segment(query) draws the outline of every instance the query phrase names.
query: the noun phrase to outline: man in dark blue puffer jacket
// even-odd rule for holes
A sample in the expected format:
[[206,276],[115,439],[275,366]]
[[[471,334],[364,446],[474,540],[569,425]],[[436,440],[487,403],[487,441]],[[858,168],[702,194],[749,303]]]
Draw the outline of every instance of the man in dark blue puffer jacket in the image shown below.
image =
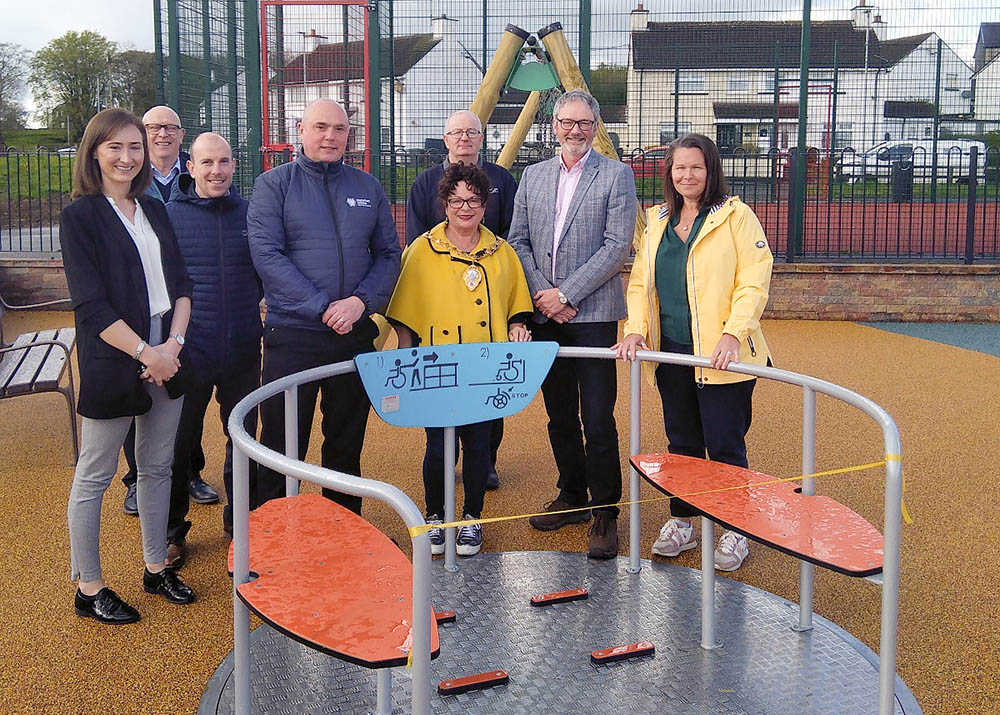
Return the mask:
[[[227,442],[223,478],[228,501],[223,514],[224,530],[232,534],[232,445],[226,425],[234,405],[260,384],[260,371],[262,326],[260,316],[261,285],[253,265],[247,239],[247,202],[232,185],[235,164],[229,143],[217,133],[203,133],[193,141],[187,175],[179,176],[166,207],[194,286],[191,318],[184,342],[192,369],[175,443],[170,513],[168,521],[169,557],[184,558],[184,539],[189,528],[187,483],[191,475],[191,454],[200,448],[205,413],[214,389]],[[248,415],[246,426],[251,435],[256,434],[256,413]]]
[[[309,104],[297,126],[303,147],[294,161],[263,173],[256,181],[248,215],[249,243],[255,266],[261,278],[267,306],[264,337],[263,383],[300,371],[353,358],[358,354],[372,351],[378,330],[370,315],[385,309],[399,274],[401,249],[385,192],[374,176],[343,163],[351,128],[345,110],[333,100],[319,99]],[[317,397],[320,393],[323,440],[321,466],[360,476],[360,461],[370,404],[357,373],[350,373],[299,386],[298,395],[299,460],[306,454]],[[268,447],[284,453],[284,408],[279,396],[261,404],[261,442]],[[283,475],[261,467],[252,501],[254,507],[285,494]],[[360,514],[361,498],[325,489],[324,494]]]

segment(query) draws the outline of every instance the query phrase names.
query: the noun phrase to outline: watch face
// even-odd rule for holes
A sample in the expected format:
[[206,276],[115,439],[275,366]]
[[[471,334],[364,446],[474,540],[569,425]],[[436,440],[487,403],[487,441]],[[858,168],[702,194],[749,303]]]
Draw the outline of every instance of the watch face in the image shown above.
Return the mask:
[[567,304],[568,301],[565,295],[560,291],[558,294],[558,298],[561,304]]

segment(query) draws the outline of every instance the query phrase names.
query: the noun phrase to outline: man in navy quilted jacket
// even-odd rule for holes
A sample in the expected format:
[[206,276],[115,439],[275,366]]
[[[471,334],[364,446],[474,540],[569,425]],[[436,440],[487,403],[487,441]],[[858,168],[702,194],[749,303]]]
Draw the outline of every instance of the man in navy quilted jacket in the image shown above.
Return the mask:
[[[249,244],[255,266],[262,280],[267,309],[264,332],[263,383],[303,370],[355,358],[356,354],[372,351],[378,330],[370,315],[385,309],[399,274],[401,249],[385,191],[373,176],[346,164],[343,159],[351,131],[346,111],[331,99],[318,99],[308,105],[298,126],[302,147],[295,160],[264,173],[256,181],[248,215]],[[306,455],[317,395],[322,413],[322,466],[360,476],[360,461],[370,404],[357,373],[351,373],[301,385],[298,391],[299,460]],[[261,441],[266,447],[285,453],[283,403],[280,395],[261,404]],[[252,507],[284,495],[284,476],[260,466]],[[361,498],[324,489],[325,495],[360,514]]]
[[[190,376],[175,443],[170,513],[168,519],[168,559],[175,568],[184,560],[184,541],[191,523],[186,520],[189,505],[187,485],[192,476],[192,455],[200,451],[205,411],[214,391],[220,407],[220,415],[227,442],[223,478],[228,501],[223,513],[223,530],[232,534],[232,445],[227,428],[230,412],[241,399],[259,386],[262,326],[260,316],[261,287],[251,259],[247,237],[247,202],[232,185],[235,165],[230,145],[220,134],[203,133],[193,141],[187,167],[189,174],[180,174],[173,188],[167,210],[189,273],[194,283],[191,318],[185,340]],[[256,434],[256,413],[250,414],[245,425],[251,434]]]

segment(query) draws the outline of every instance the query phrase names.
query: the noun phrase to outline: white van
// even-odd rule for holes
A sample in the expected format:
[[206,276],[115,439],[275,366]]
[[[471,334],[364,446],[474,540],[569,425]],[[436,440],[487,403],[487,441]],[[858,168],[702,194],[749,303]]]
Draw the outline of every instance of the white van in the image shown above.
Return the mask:
[[[929,181],[932,175],[934,146],[932,140],[897,140],[881,142],[862,154],[844,153],[840,165],[840,174],[842,178],[853,181],[874,180],[887,181],[891,176],[894,165],[912,165],[914,178],[919,181]],[[978,147],[977,176],[980,182],[985,179],[986,156],[986,145],[980,141],[957,139],[940,139],[937,146],[937,181],[968,181],[970,170],[970,153],[973,146]]]

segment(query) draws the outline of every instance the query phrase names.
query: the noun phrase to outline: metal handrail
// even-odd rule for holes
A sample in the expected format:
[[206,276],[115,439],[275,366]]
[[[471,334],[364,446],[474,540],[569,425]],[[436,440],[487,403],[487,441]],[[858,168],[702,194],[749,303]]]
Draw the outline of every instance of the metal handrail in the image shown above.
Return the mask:
[[[248,458],[297,479],[357,496],[379,499],[392,507],[409,527],[425,524],[422,513],[404,492],[392,485],[339,472],[303,462],[262,446],[245,431],[244,419],[259,403],[284,391],[286,411],[294,415],[297,385],[356,371],[354,363],[347,361],[307,370],[275,380],[250,393],[234,407],[229,420],[229,431],[233,442],[234,464],[233,492],[235,712],[250,713],[249,654],[249,612],[236,593],[237,587],[249,580],[249,539]],[[781,369],[730,362],[728,371],[800,386],[803,390],[803,475],[815,471],[815,393],[824,394],[851,405],[871,417],[882,429],[885,458],[885,487],[878,715],[889,715],[894,711],[899,581],[899,565],[902,492],[901,446],[898,430],[889,413],[873,401],[846,388],[824,380]],[[430,545],[427,533],[412,538],[413,569],[412,708],[413,715],[425,715],[429,711],[430,619]],[[641,363],[645,361],[709,369],[710,359],[689,355],[639,350],[630,366],[630,455],[640,454]],[[639,474],[630,467],[630,553],[628,570],[634,574],[641,570],[639,535]],[[710,559],[703,559],[702,644],[705,648],[717,647],[714,636],[714,610],[708,597],[714,590],[714,569]],[[802,562],[800,577],[800,618],[795,630],[811,629],[812,599],[812,564]],[[608,348],[560,347],[559,358],[616,359],[616,352]],[[379,712],[392,705],[384,699],[390,681],[378,671]],[[286,420],[286,450],[296,450],[295,419]],[[805,478],[802,486],[804,494],[814,494],[814,479]],[[703,528],[711,532],[711,522],[703,518]]]

